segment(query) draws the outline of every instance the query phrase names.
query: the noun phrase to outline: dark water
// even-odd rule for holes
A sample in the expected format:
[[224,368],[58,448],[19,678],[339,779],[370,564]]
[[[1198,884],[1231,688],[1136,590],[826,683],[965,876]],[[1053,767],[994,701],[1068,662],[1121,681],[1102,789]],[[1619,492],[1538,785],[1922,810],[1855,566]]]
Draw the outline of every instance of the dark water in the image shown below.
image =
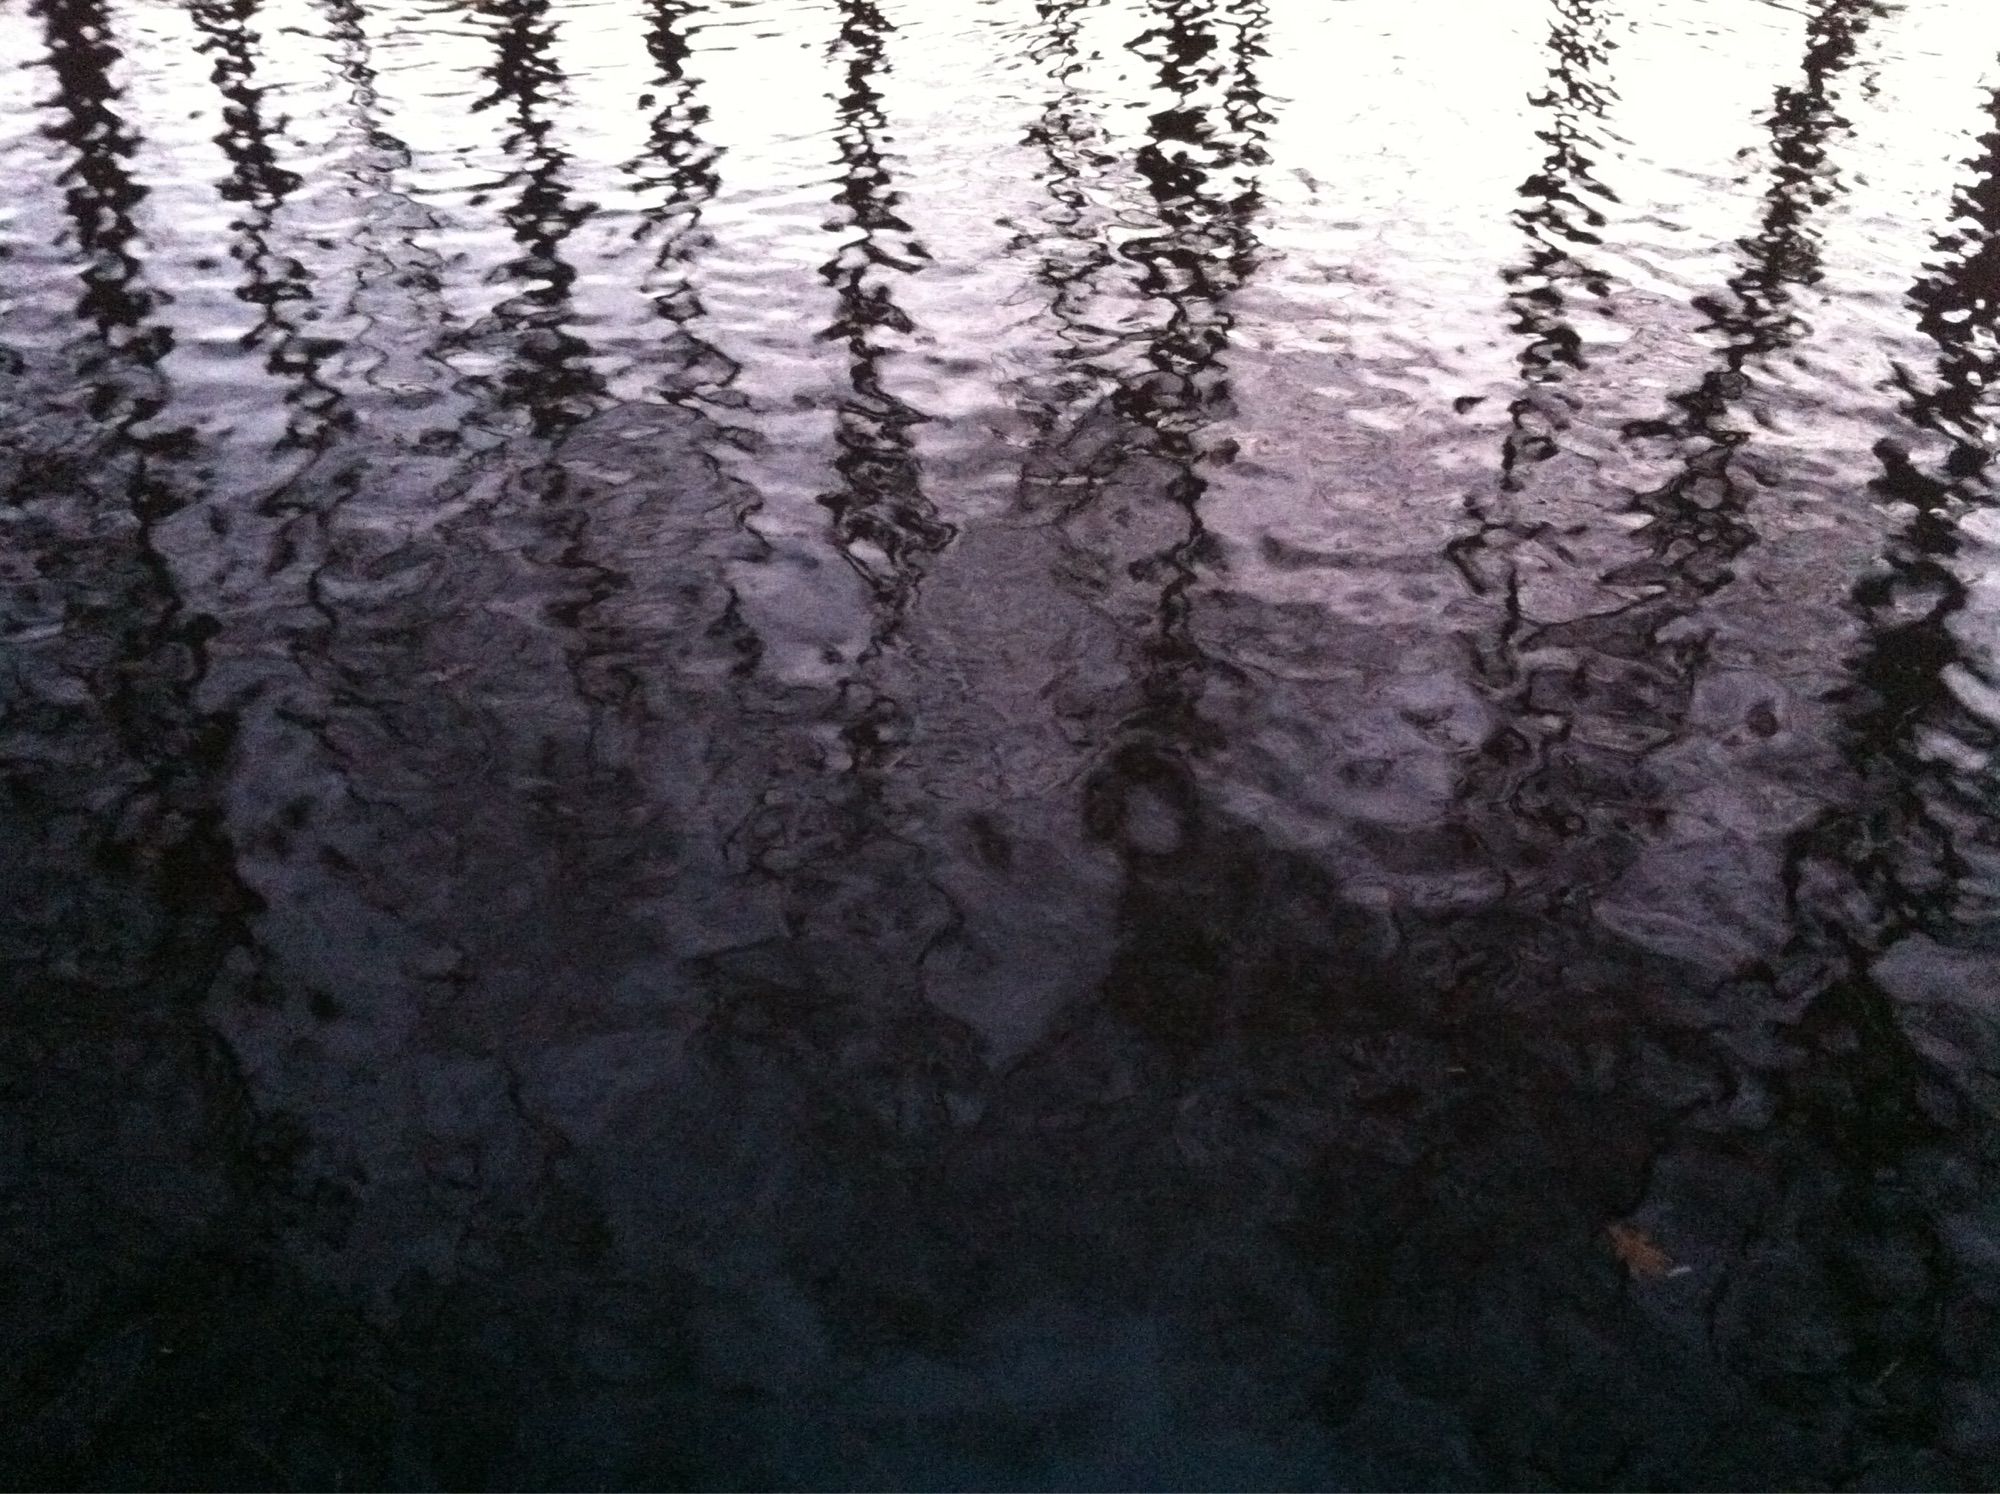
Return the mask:
[[0,1473],[22,1485],[1987,1486],[2000,1480],[2000,717],[2000,11],[1985,0],[465,0],[0,0]]

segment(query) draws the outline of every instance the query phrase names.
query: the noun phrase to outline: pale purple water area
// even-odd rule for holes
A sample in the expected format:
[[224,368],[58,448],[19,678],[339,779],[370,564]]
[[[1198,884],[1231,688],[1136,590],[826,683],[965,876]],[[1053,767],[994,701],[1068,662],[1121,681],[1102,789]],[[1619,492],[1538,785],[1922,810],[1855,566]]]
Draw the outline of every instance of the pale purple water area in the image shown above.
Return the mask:
[[2000,1473],[2000,4],[1959,0],[0,0],[0,1484],[34,1488],[1994,1488]]

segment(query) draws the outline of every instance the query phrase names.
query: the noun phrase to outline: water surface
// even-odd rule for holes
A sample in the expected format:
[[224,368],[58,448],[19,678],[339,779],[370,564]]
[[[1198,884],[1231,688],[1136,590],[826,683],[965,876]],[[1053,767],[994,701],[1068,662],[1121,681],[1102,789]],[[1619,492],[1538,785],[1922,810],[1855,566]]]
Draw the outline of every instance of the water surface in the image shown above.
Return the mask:
[[0,1472],[22,1486],[1989,1487],[2000,1464],[2000,499],[1992,466],[2000,353],[2000,17],[1987,0],[188,0],[0,0],[0,1322]]

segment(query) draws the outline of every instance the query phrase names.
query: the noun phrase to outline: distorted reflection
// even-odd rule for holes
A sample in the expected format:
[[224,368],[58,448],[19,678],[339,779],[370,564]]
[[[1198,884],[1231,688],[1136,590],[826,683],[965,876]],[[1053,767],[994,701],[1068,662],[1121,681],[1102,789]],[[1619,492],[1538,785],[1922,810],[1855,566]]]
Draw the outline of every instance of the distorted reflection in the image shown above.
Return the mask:
[[[339,340],[315,333],[307,323],[316,316],[312,275],[301,260],[274,247],[275,225],[290,196],[304,185],[301,176],[279,163],[280,129],[265,118],[265,88],[257,83],[255,54],[263,39],[252,26],[259,18],[256,4],[191,0],[189,10],[212,62],[212,80],[221,95],[225,132],[216,138],[232,170],[220,187],[223,198],[242,207],[233,227],[238,237],[231,251],[245,272],[236,296],[260,310],[259,321],[244,334],[245,347],[267,347],[265,368],[286,384],[287,423],[277,450],[299,450],[305,454],[306,473],[353,417],[345,393],[326,379],[325,364],[343,347]],[[351,469],[318,500],[306,493],[303,472],[283,483],[264,501],[271,509],[330,502],[355,479]]]
[[2000,14],[1986,0],[1302,5],[1226,0],[28,0],[0,21],[0,331],[0,1290],[16,1350],[0,1367],[0,1478],[27,1487],[1979,1487],[1999,1457],[2000,1111],[2000,518],[1992,444],[2000,363]]
[[[1895,520],[1882,561],[1854,587],[1853,600],[1869,628],[1851,670],[1843,748],[1861,787],[1853,803],[1831,810],[1799,834],[1789,852],[1801,947],[1820,972],[1823,1017],[1865,1035],[1857,1061],[1872,1072],[1879,1099],[1858,1142],[1874,1153],[1917,1131],[1933,1139],[1937,1122],[1966,1100],[1920,1078],[1936,1042],[1967,1041],[1963,1014],[1897,999],[1914,988],[1948,991],[1967,975],[1962,960],[1992,919],[1994,832],[1987,820],[1996,729],[1993,694],[1996,659],[1974,623],[1992,581],[1976,560],[1989,544],[1981,519],[1993,506],[1991,429],[1985,394],[2000,371],[2000,197],[1996,197],[2000,129],[1996,129],[1949,202],[1948,222],[1908,299],[1935,351],[1931,368],[1904,367],[1896,374],[1914,436],[1884,437],[1875,450],[1883,469],[1870,487]],[[2000,96],[1993,97],[1988,118],[2000,126]]]
[[1515,801],[1527,770],[1550,750],[1523,698],[1528,672],[1521,649],[1526,626],[1516,548],[1541,544],[1561,551],[1555,520],[1539,515],[1527,490],[1535,467],[1559,454],[1567,427],[1587,396],[1564,389],[1588,365],[1581,334],[1574,322],[1572,302],[1583,295],[1602,300],[1610,291],[1608,279],[1585,258],[1607,224],[1603,206],[1617,200],[1597,174],[1604,114],[1618,99],[1608,77],[1616,15],[1592,0],[1561,5],[1547,35],[1550,60],[1547,87],[1534,101],[1548,155],[1519,189],[1523,200],[1513,217],[1527,239],[1528,258],[1505,272],[1519,347],[1520,391],[1508,406],[1509,421],[1500,456],[1497,494],[1476,493],[1467,504],[1478,527],[1449,544],[1446,553],[1476,593],[1495,598],[1503,609],[1494,636],[1476,641],[1475,662],[1486,682],[1512,705],[1505,728],[1494,733],[1474,765],[1467,794],[1477,802]]
[[657,68],[647,154],[632,164],[632,171],[662,196],[658,207],[649,211],[642,237],[656,243],[656,279],[648,288],[658,313],[673,329],[672,340],[663,351],[670,371],[663,392],[672,402],[726,407],[742,402],[732,385],[741,369],[718,347],[701,337],[697,328],[706,314],[691,266],[711,240],[703,225],[703,214],[720,189],[719,150],[703,137],[711,113],[699,97],[699,81],[690,70],[691,36],[699,10],[695,4],[661,0],[653,6],[646,46]]
[[[1781,86],[1765,121],[1770,143],[1770,176],[1757,229],[1740,243],[1741,265],[1722,294],[1693,298],[1718,348],[1696,381],[1671,397],[1674,414],[1624,424],[1627,442],[1655,442],[1670,474],[1662,485],[1634,494],[1629,508],[1645,555],[1615,562],[1579,583],[1598,599],[1567,618],[1522,616],[1518,554],[1523,543],[1539,551],[1540,567],[1558,574],[1602,562],[1601,551],[1573,530],[1518,517],[1501,556],[1509,616],[1497,665],[1507,687],[1509,730],[1495,744],[1501,787],[1511,811],[1541,834],[1578,843],[1537,879],[1565,900],[1621,876],[1645,842],[1664,832],[1676,805],[1650,765],[1651,756],[1680,738],[1710,657],[1703,602],[1735,578],[1735,563],[1758,539],[1759,478],[1747,464],[1769,359],[1809,333],[1793,305],[1796,290],[1817,278],[1820,252],[1816,215],[1828,211],[1843,183],[1829,156],[1843,121],[1832,95],[1877,8],[1847,0],[1827,0],[1808,22],[1802,82]],[[1581,355],[1561,318],[1543,298],[1523,324],[1533,335],[1522,364],[1538,393],[1517,407],[1501,466],[1503,490],[1522,486],[1521,459],[1547,459],[1561,440],[1548,418],[1556,369],[1580,367]],[[1564,137],[1575,132],[1573,103],[1556,124],[1557,162],[1569,176],[1531,178],[1529,220],[1580,245],[1592,236],[1593,203],[1611,200]],[[1563,96],[1597,108],[1610,98],[1574,71],[1575,58],[1604,58],[1604,48],[1558,30],[1559,76],[1570,80]],[[1551,253],[1530,272],[1604,292],[1601,274]],[[1492,564],[1470,551],[1461,568]]]
[[837,315],[824,334],[847,351],[849,389],[838,405],[839,489],[821,500],[833,514],[842,551],[881,602],[889,628],[911,604],[927,556],[947,544],[952,531],[925,494],[913,434],[923,417],[885,383],[885,363],[892,354],[892,338],[909,336],[915,329],[896,301],[892,276],[916,273],[930,256],[899,213],[900,203],[881,143],[887,127],[879,85],[887,69],[887,41],[892,28],[872,0],[840,0],[840,28],[831,55],[841,71],[842,90],[836,98],[840,121],[835,135],[841,171],[836,202],[846,218],[842,229],[853,234],[819,272],[837,296]]
[[570,327],[570,293],[577,270],[562,257],[566,239],[589,216],[589,205],[575,203],[564,175],[570,160],[557,143],[550,111],[565,80],[551,53],[557,27],[548,0],[493,0],[483,8],[496,20],[493,61],[485,72],[494,90],[474,104],[473,109],[506,108],[511,133],[504,146],[520,165],[498,189],[518,186],[518,195],[501,212],[522,254],[500,271],[522,288],[494,309],[493,316],[513,347],[515,362],[500,382],[506,398],[527,412],[532,433],[543,440],[557,437],[584,418],[600,389],[587,363],[588,347]]
[[[1122,922],[1121,954],[1107,983],[1113,1000],[1147,1025],[1199,1022],[1216,951],[1201,959],[1183,942],[1202,933],[1165,913],[1146,868],[1156,857],[1176,858],[1193,850],[1201,810],[1196,759],[1216,741],[1199,708],[1211,662],[1199,641],[1193,617],[1203,565],[1214,553],[1202,512],[1210,465],[1221,456],[1215,426],[1234,415],[1227,359],[1235,317],[1229,301],[1255,268],[1266,111],[1256,75],[1269,23],[1262,7],[1162,0],[1131,47],[1157,67],[1156,109],[1134,163],[1151,221],[1120,248],[1139,271],[1135,291],[1154,324],[1126,342],[1107,405],[1124,430],[1123,470],[1095,497],[1089,538],[1122,563],[1107,578],[1111,607],[1135,626],[1136,691],[1086,788],[1085,815],[1091,834],[1119,846],[1135,863]],[[1145,548],[1120,554],[1137,539]]]

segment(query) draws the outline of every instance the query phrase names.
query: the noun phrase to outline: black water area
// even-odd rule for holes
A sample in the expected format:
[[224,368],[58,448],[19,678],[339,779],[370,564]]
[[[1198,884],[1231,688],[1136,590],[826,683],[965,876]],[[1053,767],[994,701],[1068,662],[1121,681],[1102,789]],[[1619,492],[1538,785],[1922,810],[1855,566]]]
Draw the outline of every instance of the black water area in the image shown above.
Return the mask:
[[2000,1479],[2000,6],[1966,0],[0,0],[0,1481],[22,1487],[1992,1488]]

